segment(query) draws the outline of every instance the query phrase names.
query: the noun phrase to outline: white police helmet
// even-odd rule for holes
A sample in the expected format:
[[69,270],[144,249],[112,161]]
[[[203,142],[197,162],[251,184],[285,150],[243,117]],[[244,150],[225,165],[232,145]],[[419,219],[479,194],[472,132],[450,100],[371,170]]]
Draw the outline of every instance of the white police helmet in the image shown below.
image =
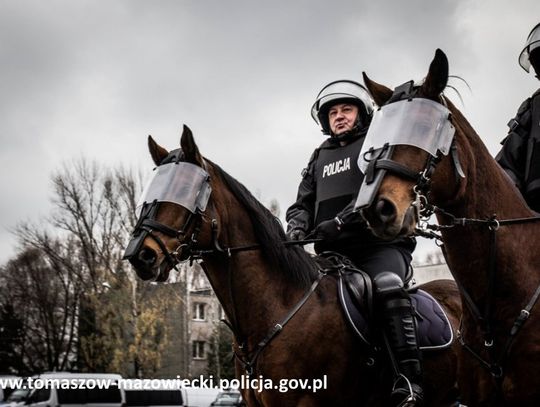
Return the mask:
[[357,82],[349,80],[338,80],[325,85],[317,96],[316,100],[311,109],[311,114],[316,123],[320,125],[324,134],[330,134],[328,115],[329,108],[337,103],[351,103],[358,106],[360,115],[366,122],[372,116],[374,108],[374,103],[366,88]]
[[531,51],[535,49],[540,47],[540,22],[532,29],[528,36],[524,47],[520,54],[519,59],[519,64],[525,71],[529,72],[530,70],[531,63],[530,59],[530,55]]

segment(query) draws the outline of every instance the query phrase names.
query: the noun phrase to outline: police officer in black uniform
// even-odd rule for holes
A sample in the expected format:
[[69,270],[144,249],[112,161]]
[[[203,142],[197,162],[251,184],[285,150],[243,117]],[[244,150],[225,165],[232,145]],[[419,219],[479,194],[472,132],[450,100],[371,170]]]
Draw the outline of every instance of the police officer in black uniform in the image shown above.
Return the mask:
[[390,349],[400,373],[396,378],[391,398],[395,406],[417,406],[422,404],[422,371],[410,298],[404,289],[405,282],[409,276],[410,264],[416,243],[413,238],[403,238],[388,242],[374,236],[358,213],[353,212],[355,200],[363,180],[363,173],[358,169],[357,161],[374,110],[372,99],[364,87],[357,82],[346,80],[339,80],[326,85],[319,93],[312,108],[312,117],[321,126],[323,134],[329,137],[315,150],[302,174],[296,202],[287,210],[286,218],[288,223],[287,233],[290,240],[303,240],[309,235],[324,239],[315,244],[315,252],[333,251],[349,257],[357,267],[369,274],[373,281],[377,307],[375,313],[386,334]]
[[[529,207],[537,212],[540,212],[540,88],[534,94],[523,102],[519,108],[516,117],[510,120],[508,124],[510,129],[506,138],[502,141],[503,147],[496,157],[498,162],[508,174],[522,193]],[[540,24],[537,24],[532,30],[527,38],[526,44],[519,57],[520,66],[528,72],[532,66],[538,79],[540,80]]]

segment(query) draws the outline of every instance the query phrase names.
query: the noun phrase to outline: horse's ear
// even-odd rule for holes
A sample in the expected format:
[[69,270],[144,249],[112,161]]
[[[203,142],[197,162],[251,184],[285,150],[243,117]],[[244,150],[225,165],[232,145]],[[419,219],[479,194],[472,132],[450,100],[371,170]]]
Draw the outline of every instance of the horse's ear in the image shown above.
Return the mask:
[[371,94],[375,102],[378,106],[382,106],[386,103],[393,93],[393,91],[385,86],[378,83],[370,79],[365,72],[362,73],[363,77],[364,83]]
[[449,72],[449,66],[447,57],[444,52],[439,49],[437,49],[433,60],[430,65],[429,70],[423,85],[422,88],[426,96],[435,99],[441,94],[447,85]]
[[166,149],[158,145],[149,134],[148,139],[148,147],[152,158],[155,163],[158,167],[161,162],[169,153]]
[[180,144],[182,150],[184,154],[184,160],[186,161],[203,167],[203,159],[199,151],[194,139],[192,132],[187,125],[183,125],[183,132],[181,137]]

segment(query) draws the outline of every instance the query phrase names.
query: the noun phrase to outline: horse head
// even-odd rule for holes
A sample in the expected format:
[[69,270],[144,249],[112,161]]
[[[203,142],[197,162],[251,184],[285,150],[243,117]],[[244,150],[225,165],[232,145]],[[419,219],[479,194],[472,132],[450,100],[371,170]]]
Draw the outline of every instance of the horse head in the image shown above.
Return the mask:
[[[375,188],[370,202],[361,209],[362,214],[369,224],[374,234],[382,238],[392,239],[399,236],[406,236],[414,233],[419,217],[430,215],[426,205],[429,197],[429,202],[449,202],[462,196],[465,186],[464,170],[458,158],[461,153],[461,146],[456,146],[456,140],[464,138],[460,123],[456,123],[453,106],[442,94],[448,82],[448,61],[446,56],[441,50],[437,50],[426,77],[421,84],[415,84],[411,81],[400,86],[394,91],[369,79],[364,72],[364,81],[375,101],[381,108],[376,112],[360,159],[371,160],[369,137],[382,140],[375,140],[373,145],[380,147],[378,158],[371,161],[372,171],[381,172],[383,176],[379,188]],[[365,181],[362,188],[366,187]]]
[[212,189],[207,163],[199,152],[190,129],[184,126],[179,149],[168,151],[156,143],[150,135],[148,139],[148,145],[151,156],[156,165],[154,177],[146,187],[138,204],[139,218],[123,258],[130,261],[140,278],[144,280],[166,281],[170,271],[179,262],[188,258],[195,245],[205,248],[211,244],[212,225],[204,220]]

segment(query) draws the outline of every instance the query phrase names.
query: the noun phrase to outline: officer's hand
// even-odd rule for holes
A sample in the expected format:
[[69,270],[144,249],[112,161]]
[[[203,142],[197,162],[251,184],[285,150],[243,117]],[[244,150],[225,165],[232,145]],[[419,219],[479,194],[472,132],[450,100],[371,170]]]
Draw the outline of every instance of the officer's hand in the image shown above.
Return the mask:
[[319,224],[316,229],[316,233],[317,237],[326,240],[333,240],[337,238],[340,233],[342,221],[337,218],[324,221]]
[[287,232],[287,236],[289,240],[294,241],[304,240],[306,236],[306,232],[302,229],[298,228],[294,228]]

